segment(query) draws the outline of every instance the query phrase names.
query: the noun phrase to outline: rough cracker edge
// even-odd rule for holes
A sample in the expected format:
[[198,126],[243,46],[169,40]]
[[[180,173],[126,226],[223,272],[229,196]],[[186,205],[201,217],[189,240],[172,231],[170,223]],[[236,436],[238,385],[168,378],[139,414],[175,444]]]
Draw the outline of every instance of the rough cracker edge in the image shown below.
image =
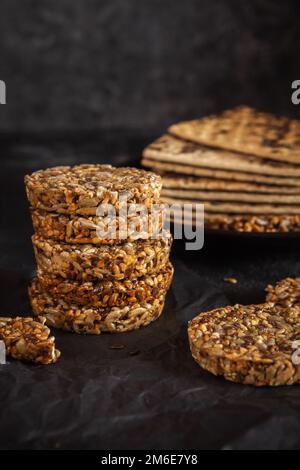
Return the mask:
[[[300,232],[300,215],[287,215],[283,216],[271,215],[259,215],[255,216],[247,215],[210,214],[205,211],[205,230],[214,231],[222,231],[230,233],[234,233],[238,232],[243,233],[278,233],[283,234]],[[176,216],[170,219],[176,223],[178,223]],[[193,218],[193,226],[195,223],[195,218]]]
[[[144,303],[131,306],[124,309],[113,308],[109,309],[81,308],[75,304],[71,305],[64,302],[57,301],[42,293],[33,285],[29,291],[29,296],[34,314],[39,316],[41,311],[46,319],[47,324],[52,327],[80,334],[93,334],[98,335],[102,332],[116,333],[130,331],[140,328],[142,326],[146,326],[158,318],[163,311],[166,293],[154,300],[153,304]],[[137,316],[131,323],[128,318],[128,314]]]
[[165,162],[167,165],[171,163],[175,166],[184,164],[191,167],[209,168],[218,171],[233,171],[239,173],[246,173],[256,175],[262,175],[272,177],[281,177],[283,173],[287,177],[300,177],[300,169],[298,165],[287,164],[283,162],[270,160],[252,155],[246,155],[243,153],[226,149],[217,149],[212,145],[203,145],[170,135],[164,135],[151,144],[144,150],[143,155],[144,160],[149,160],[161,162]]
[[42,290],[46,292],[53,298],[59,299],[69,303],[75,303],[86,307],[89,306],[99,308],[115,307],[122,308],[137,303],[145,302],[149,303],[153,302],[156,297],[165,293],[170,287],[174,272],[173,266],[169,263],[166,268],[155,275],[142,277],[138,280],[112,281],[101,281],[97,283],[88,282],[84,283],[76,282],[50,277],[46,273],[38,272],[38,280]]
[[96,230],[97,223],[100,219],[92,217],[84,218],[76,216],[71,216],[35,210],[31,211],[32,222],[35,233],[46,239],[50,239],[69,244],[75,243],[80,244],[109,245],[123,244],[125,242],[131,242],[148,239],[154,236],[158,231],[158,235],[162,233],[165,215],[165,211],[163,208],[158,215],[157,223],[152,224],[151,217],[147,215],[143,218],[139,216],[131,221],[135,220],[139,229],[145,229],[147,224],[147,231],[127,232],[124,238],[116,229],[116,238],[112,239],[106,238],[103,239],[98,237]]
[[260,184],[283,186],[298,187],[299,183],[299,178],[266,176],[259,174],[253,174],[242,172],[204,168],[182,164],[162,162],[143,158],[141,162],[143,166],[148,168],[163,176],[164,174],[191,177],[199,179],[203,178],[211,178],[217,180],[215,181],[221,180],[237,182],[237,183],[242,182],[248,183],[249,182],[254,182]]
[[32,238],[36,261],[39,268],[46,271],[51,275],[84,282],[101,280],[105,279],[110,281],[128,279],[136,279],[146,275],[154,275],[168,264],[172,243],[172,238],[170,232],[164,232],[158,240],[142,240],[120,245],[104,246],[66,244],[44,239],[35,234]]
[[[38,171],[30,175],[25,176],[25,185],[28,201],[32,208],[65,214],[77,214],[85,216],[94,215],[98,206],[102,204],[112,204],[118,210],[119,205],[117,199],[119,195],[128,196],[128,203],[133,204],[142,204],[147,207],[151,207],[152,203],[158,203],[162,184],[160,176],[156,175],[155,173],[134,168],[115,168],[109,165],[77,165],[73,167],[56,167]],[[90,171],[100,169],[99,177],[99,183],[96,188],[84,179],[84,174],[87,168]],[[105,184],[111,184],[112,188],[108,189],[103,186],[103,178],[101,183],[101,173],[111,171],[112,175],[111,181],[107,180]],[[72,174],[82,171],[83,176],[80,182],[80,179],[76,187],[72,179]],[[53,174],[59,174],[66,179],[61,185],[51,179]],[[125,179],[125,186],[118,182],[113,179],[116,174],[122,174]],[[71,177],[68,183],[68,173]]]
[[[211,357],[202,353],[190,342],[190,347],[193,358],[199,364],[201,368],[211,373],[216,376],[221,376],[229,381],[246,385],[251,385],[256,387],[273,386],[271,387],[280,386],[292,385],[300,382],[300,371],[296,374],[290,363],[285,363],[286,371],[286,376],[283,375],[282,379],[278,380],[277,377],[279,372],[282,372],[283,365],[279,363],[272,364],[269,368],[263,368],[261,364],[253,363],[249,361],[230,361],[230,370],[226,370],[228,367],[228,361],[221,357]],[[261,379],[262,373],[265,377],[269,374],[270,378],[263,380]]]
[[266,301],[284,307],[292,307],[300,305],[300,278],[286,278],[277,283],[275,286],[269,285],[266,289],[267,294]]
[[290,207],[298,206],[298,213],[300,213],[300,194],[274,194],[270,193],[268,194],[243,191],[238,192],[226,190],[212,190],[190,189],[186,186],[185,188],[173,189],[175,188],[163,188],[162,193],[162,199],[169,198],[183,202],[185,201],[202,204],[230,204],[239,206],[241,204],[248,205],[251,210],[253,205],[267,205],[276,206],[278,205],[287,207],[288,212]]
[[206,213],[210,215],[222,214],[226,216],[229,214],[240,216],[241,214],[255,217],[264,217],[266,214],[280,217],[284,217],[288,214],[296,217],[300,215],[300,205],[298,204],[294,205],[278,204],[249,203],[224,201],[207,201],[209,200],[198,201],[192,198],[190,199],[184,199],[162,195],[162,200],[165,205],[171,205],[175,204],[184,207],[184,205],[188,204],[193,207],[200,206],[204,206]]
[[253,193],[258,194],[285,194],[289,195],[300,194],[300,186],[282,186],[274,184],[267,184],[252,182],[247,182],[232,180],[228,180],[209,177],[202,177],[202,178],[178,174],[167,173],[162,174],[163,188],[162,193],[164,189],[172,190],[203,191],[221,191],[237,193],[243,192],[249,194]]
[[291,233],[300,232],[300,215],[285,215],[281,216],[271,215],[254,216],[240,215],[212,215],[205,213],[205,228],[208,230],[222,230],[230,232],[264,233]]

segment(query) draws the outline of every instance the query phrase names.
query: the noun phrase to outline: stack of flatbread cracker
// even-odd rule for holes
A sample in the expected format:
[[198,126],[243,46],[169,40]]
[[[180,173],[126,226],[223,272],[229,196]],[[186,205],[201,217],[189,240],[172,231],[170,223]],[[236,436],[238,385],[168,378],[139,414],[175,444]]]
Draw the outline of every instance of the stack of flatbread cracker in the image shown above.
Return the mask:
[[207,229],[252,232],[300,232],[300,121],[277,117],[245,107],[240,107],[223,113],[219,115],[197,120],[175,124],[168,129],[168,133],[157,140],[146,148],[143,154],[142,164],[161,174],[163,178],[162,200],[167,203],[189,203],[205,205],[205,225]]

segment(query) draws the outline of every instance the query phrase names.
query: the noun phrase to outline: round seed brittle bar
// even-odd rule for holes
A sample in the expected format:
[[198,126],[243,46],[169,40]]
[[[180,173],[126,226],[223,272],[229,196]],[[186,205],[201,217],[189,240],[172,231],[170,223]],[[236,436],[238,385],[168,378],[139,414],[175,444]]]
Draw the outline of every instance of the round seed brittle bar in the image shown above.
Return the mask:
[[222,375],[229,381],[258,386],[271,386],[290,385],[300,381],[300,366],[292,359],[295,352],[294,342],[300,339],[300,308],[296,307],[287,309],[269,304],[258,305],[246,306],[237,305],[218,309],[199,315],[189,323],[188,332],[191,351],[194,358],[201,367],[217,376]]
[[[82,244],[109,245],[120,244],[126,241],[131,242],[142,239],[148,239],[158,234],[162,231],[164,222],[164,209],[159,210],[154,218],[154,223],[152,223],[152,217],[148,214],[141,216],[137,216],[128,221],[128,226],[125,232],[120,233],[118,225],[118,220],[116,220],[116,233],[110,238],[111,234],[99,239],[97,228],[101,222],[100,217],[81,217],[74,215],[65,215],[35,210],[31,211],[32,220],[34,229],[37,234],[46,239],[52,239],[60,242]],[[109,224],[106,229],[112,229]]]
[[45,324],[46,319],[43,317],[39,317],[35,319],[28,317],[18,317],[14,318],[0,317],[0,339],[4,341],[6,349],[6,354],[15,359],[44,365],[48,364],[55,363],[60,356],[61,353],[55,347],[55,338],[50,335],[50,330]]
[[107,332],[114,333],[131,331],[147,325],[159,318],[164,308],[165,297],[167,292],[162,293],[151,302],[147,302],[135,303],[122,308],[114,307],[101,308],[89,307],[81,307],[76,304],[70,304],[58,299],[53,298],[46,293],[42,291],[37,281],[34,281],[29,289],[29,295],[33,311],[37,315],[43,313],[49,326],[64,330],[81,334],[93,334],[97,335],[103,332]]
[[85,164],[74,166],[61,166],[38,171],[25,177],[25,182],[27,197],[32,208],[65,214],[77,214],[85,216],[95,215],[97,207],[102,204],[111,204],[118,210],[120,196],[126,197],[129,204],[141,204],[149,209],[153,203],[159,202],[160,193],[162,185],[160,176],[150,172],[133,168],[115,168],[109,165]]
[[273,303],[280,306],[285,307],[289,307],[300,306],[300,278],[287,278],[277,283],[275,287],[271,286],[271,285],[266,288],[267,296],[267,302]]
[[78,246],[71,244],[58,243],[49,239],[47,240],[35,234],[32,238],[36,261],[39,269],[46,272],[52,276],[59,276],[66,279],[86,282],[105,279],[110,281],[128,279],[135,279],[147,275],[153,275],[165,268],[168,262],[172,243],[172,238],[170,232],[165,232],[158,239],[141,240],[133,242],[128,242],[121,245],[105,246],[86,245]]
[[174,272],[173,266],[169,263],[167,267],[158,273],[153,275],[148,275],[136,280],[109,281],[105,280],[96,282],[85,282],[71,281],[49,276],[47,273],[39,271],[38,276],[38,280],[42,290],[48,293],[51,297],[60,299],[67,302],[85,306],[102,307],[117,307],[122,308],[134,304],[144,302],[151,303],[157,297],[168,290],[171,284]]

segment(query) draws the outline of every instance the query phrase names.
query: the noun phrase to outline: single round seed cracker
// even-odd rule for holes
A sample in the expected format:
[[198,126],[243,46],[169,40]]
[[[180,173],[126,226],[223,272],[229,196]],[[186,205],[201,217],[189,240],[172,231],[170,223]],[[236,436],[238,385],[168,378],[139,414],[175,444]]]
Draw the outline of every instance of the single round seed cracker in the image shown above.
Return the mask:
[[132,280],[112,281],[104,280],[96,282],[82,282],[66,280],[61,278],[50,276],[45,272],[38,271],[38,280],[41,288],[54,298],[58,298],[67,302],[74,303],[84,306],[103,307],[117,307],[122,308],[134,304],[144,302],[150,303],[157,297],[164,294],[170,287],[174,271],[173,267],[170,262],[167,267],[155,275],[148,275],[136,280]]
[[34,281],[29,289],[29,295],[33,311],[35,315],[40,315],[42,311],[46,321],[49,326],[81,334],[93,334],[97,335],[103,332],[107,332],[114,333],[131,331],[148,325],[159,317],[163,311],[166,293],[157,297],[150,302],[135,303],[122,308],[114,307],[100,308],[80,306],[74,303],[71,304],[50,296],[46,293],[42,291],[38,282]]
[[153,275],[165,268],[168,262],[172,243],[172,238],[170,232],[164,232],[158,239],[140,240],[133,242],[127,242],[120,245],[105,246],[107,245],[98,246],[90,244],[77,246],[76,244],[72,244],[58,243],[50,239],[45,239],[37,235],[32,236],[32,240],[37,264],[39,269],[46,272],[51,276],[59,276],[66,279],[85,282],[101,280],[118,281],[125,279],[134,279],[149,275]]
[[213,311],[201,314],[189,322],[188,333],[191,351],[194,358],[201,367],[217,376],[221,375],[230,381],[257,386],[269,386],[290,385],[300,381],[300,367],[297,341],[300,341],[300,308],[296,307],[287,309],[269,304],[244,306],[239,305],[217,309]]
[[[96,216],[82,217],[75,215],[56,214],[51,212],[35,210],[31,211],[32,221],[34,229],[36,234],[46,239],[51,239],[59,242],[80,244],[111,245],[120,244],[153,238],[157,238],[161,233],[163,228],[165,211],[162,209],[157,212],[153,220],[151,214],[138,215],[130,218],[126,221],[122,228],[123,221],[120,228],[119,219],[114,220],[116,225],[105,222],[103,226],[104,230],[110,233],[103,235],[97,231],[101,226],[101,218]],[[115,233],[111,230],[116,227]]]
[[266,288],[267,296],[267,302],[273,303],[280,306],[287,307],[300,306],[300,278],[287,278],[277,283],[274,287],[270,285]]
[[118,209],[121,197],[126,198],[129,204],[141,204],[149,209],[153,203],[159,202],[161,187],[161,178],[153,173],[133,168],[115,168],[109,165],[91,164],[84,164],[75,166],[61,166],[38,171],[25,177],[25,183],[28,200],[32,208],[65,214],[78,214],[84,216],[95,215],[97,207],[102,204],[111,204]]

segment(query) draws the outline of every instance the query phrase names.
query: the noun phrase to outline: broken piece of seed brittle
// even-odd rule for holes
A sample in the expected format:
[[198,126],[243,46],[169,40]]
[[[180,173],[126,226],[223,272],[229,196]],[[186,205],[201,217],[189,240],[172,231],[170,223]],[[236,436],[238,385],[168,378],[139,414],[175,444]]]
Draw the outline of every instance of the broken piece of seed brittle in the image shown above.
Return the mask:
[[36,319],[29,317],[18,317],[14,318],[0,317],[0,339],[4,341],[6,349],[6,354],[15,359],[42,364],[50,364],[56,362],[60,356],[60,352],[55,347],[55,338],[50,336],[50,330],[45,324],[46,319],[43,317],[39,317]]

